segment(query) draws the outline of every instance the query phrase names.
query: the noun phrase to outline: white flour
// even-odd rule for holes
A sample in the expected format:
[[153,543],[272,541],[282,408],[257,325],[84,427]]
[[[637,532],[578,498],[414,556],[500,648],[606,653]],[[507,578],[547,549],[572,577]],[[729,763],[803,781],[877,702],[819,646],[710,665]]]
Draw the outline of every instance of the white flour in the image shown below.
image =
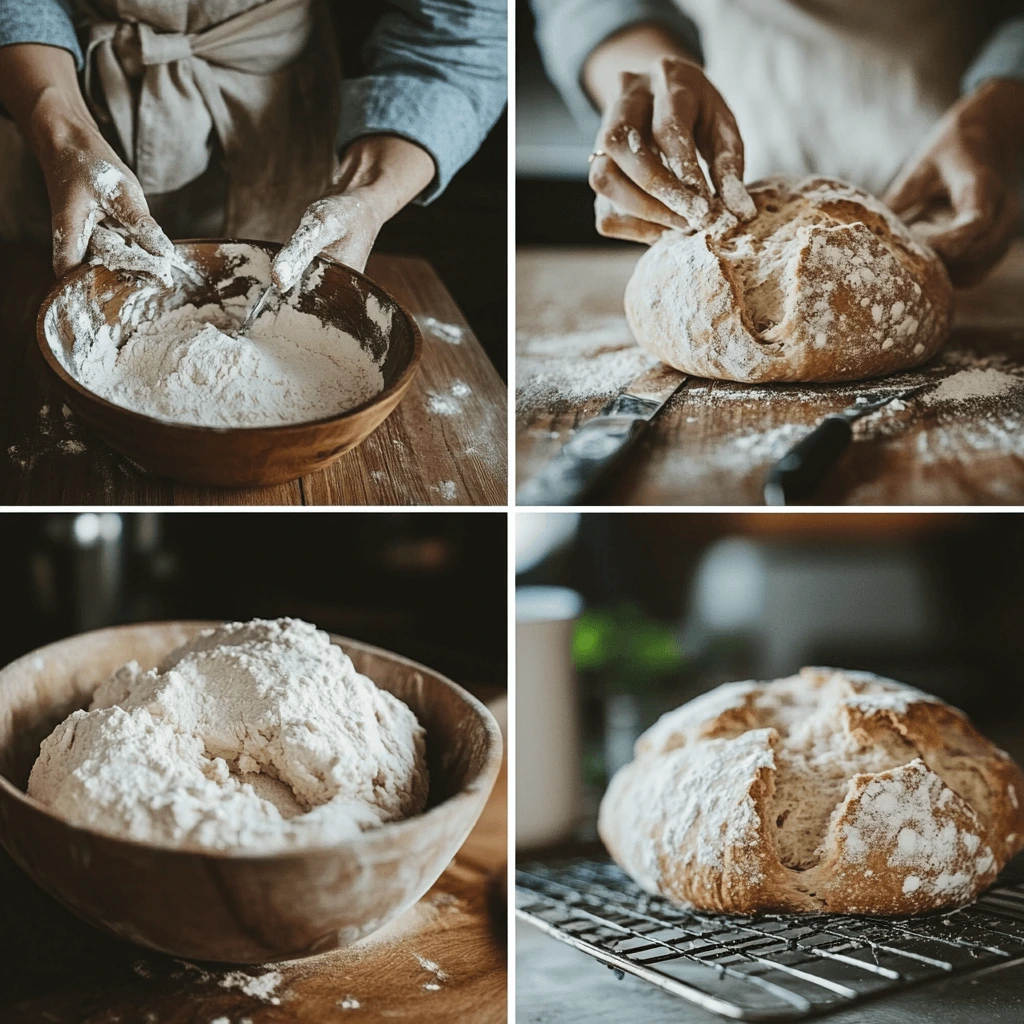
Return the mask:
[[[84,293],[68,292],[65,311],[76,327],[73,352],[56,352],[68,371],[88,389],[118,405],[168,421],[210,427],[255,427],[304,422],[335,415],[368,401],[383,389],[383,377],[377,361],[354,336],[287,302],[263,312],[245,337],[231,335],[269,280],[269,257],[260,250],[241,245],[225,245],[234,269],[218,286],[221,295],[240,278],[253,281],[246,292],[196,307],[179,291],[167,295],[152,285],[142,284],[125,305],[119,323],[112,328],[103,323]],[[367,313],[386,337],[392,313],[375,302]]]
[[990,398],[1002,395],[1024,383],[1021,379],[993,368],[969,368],[961,370],[945,379],[934,389],[922,394],[922,401],[927,405],[931,406],[949,403],[960,403],[982,398]]
[[44,740],[29,780],[28,793],[74,825],[154,844],[218,849],[242,848],[263,850],[340,842],[387,822],[418,814],[425,806],[428,785],[424,733],[409,708],[356,671],[347,656],[324,633],[297,619],[228,624],[205,632],[168,655],[157,668],[144,673],[131,661],[98,688],[89,711],[75,711]]

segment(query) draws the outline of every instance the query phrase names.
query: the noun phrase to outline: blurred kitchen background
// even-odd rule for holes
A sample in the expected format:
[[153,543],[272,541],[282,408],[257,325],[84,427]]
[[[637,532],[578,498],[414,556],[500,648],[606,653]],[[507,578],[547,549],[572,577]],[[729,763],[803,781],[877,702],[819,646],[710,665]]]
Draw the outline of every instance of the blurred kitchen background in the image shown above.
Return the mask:
[[284,616],[303,618],[326,630],[378,645],[422,662],[486,697],[506,687],[507,607],[507,528],[505,514],[343,513],[284,515],[277,513],[11,513],[4,514],[0,548],[0,571],[8,596],[0,642],[0,663],[4,664],[40,645],[77,633],[115,623],[176,618],[241,619]]
[[516,245],[570,244],[623,245],[598,235],[594,227],[594,195],[587,182],[589,153],[593,150],[599,123],[596,112],[587,124],[582,124],[572,115],[545,73],[535,39],[535,21],[528,2],[516,4],[515,22],[516,44]]
[[726,514],[518,513],[516,517],[517,625],[517,844],[524,849],[593,840],[597,805],[610,774],[632,757],[633,742],[660,714],[727,680],[778,678],[813,664],[869,670],[916,686],[963,708],[983,732],[1024,764],[1024,516],[1017,514]]

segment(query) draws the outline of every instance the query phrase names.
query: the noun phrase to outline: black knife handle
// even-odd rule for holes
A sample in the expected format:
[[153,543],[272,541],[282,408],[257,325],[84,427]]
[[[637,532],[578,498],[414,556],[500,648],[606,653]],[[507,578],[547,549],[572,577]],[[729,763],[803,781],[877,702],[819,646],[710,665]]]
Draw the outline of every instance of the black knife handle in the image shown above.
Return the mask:
[[767,505],[784,505],[803,502],[814,493],[830,469],[851,441],[853,434],[851,423],[844,417],[832,415],[826,417],[805,437],[772,466],[765,481],[764,494]]

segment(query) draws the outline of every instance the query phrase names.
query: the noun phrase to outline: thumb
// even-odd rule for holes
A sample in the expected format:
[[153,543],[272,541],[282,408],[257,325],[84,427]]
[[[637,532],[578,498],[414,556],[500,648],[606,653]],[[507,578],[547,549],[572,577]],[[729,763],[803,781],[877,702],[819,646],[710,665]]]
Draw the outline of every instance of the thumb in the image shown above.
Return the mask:
[[294,233],[275,258],[272,264],[271,275],[274,283],[282,293],[289,291],[298,282],[309,263],[327,246],[339,239],[342,232],[336,216],[332,213],[329,200],[318,200],[307,209]]
[[928,205],[929,201],[937,197],[941,187],[939,176],[933,163],[929,159],[904,168],[891,183],[884,196],[884,201],[896,214],[901,216]]

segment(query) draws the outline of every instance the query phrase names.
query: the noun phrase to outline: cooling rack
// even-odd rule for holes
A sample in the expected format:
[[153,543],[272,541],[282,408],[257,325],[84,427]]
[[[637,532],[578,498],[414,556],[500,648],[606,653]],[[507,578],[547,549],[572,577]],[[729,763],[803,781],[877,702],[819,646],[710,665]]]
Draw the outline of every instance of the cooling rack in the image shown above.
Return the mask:
[[969,906],[951,911],[904,918],[875,918],[846,915],[718,915],[681,908],[642,890],[617,866],[607,861],[578,858],[556,862],[524,864],[516,872],[516,915],[559,940],[588,953],[615,970],[631,974],[727,1018],[746,1021],[796,1020],[842,1008],[857,1001],[891,994],[907,986],[1024,959],[1024,871],[1007,867],[995,885]]

